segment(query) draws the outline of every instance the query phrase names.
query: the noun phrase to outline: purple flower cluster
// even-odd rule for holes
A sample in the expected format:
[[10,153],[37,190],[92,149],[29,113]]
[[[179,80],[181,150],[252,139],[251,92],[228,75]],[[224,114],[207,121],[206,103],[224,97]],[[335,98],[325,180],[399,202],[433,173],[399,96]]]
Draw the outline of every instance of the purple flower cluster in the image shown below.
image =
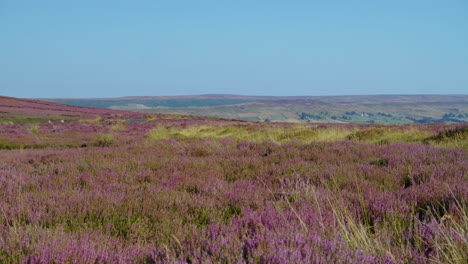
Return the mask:
[[[182,129],[193,126],[223,126],[227,124],[252,130],[265,128],[274,124],[241,123],[203,119],[157,119],[145,122],[123,122],[108,117],[98,122],[69,122],[38,125],[37,132],[28,131],[28,125],[0,125],[0,135],[16,148],[0,151],[0,263],[395,263],[462,262],[468,259],[466,199],[468,195],[468,154],[465,148],[445,148],[426,145],[401,143],[382,145],[350,141],[304,143],[298,140],[285,143],[239,141],[233,138],[177,138],[155,141],[146,136],[149,130],[161,125],[173,129]],[[435,134],[453,127],[440,125],[422,125],[412,127]],[[384,129],[367,125],[350,127],[326,124],[314,129]],[[288,130],[287,124],[274,125]],[[408,129],[396,125],[393,129]],[[115,130],[116,124],[123,126]]]

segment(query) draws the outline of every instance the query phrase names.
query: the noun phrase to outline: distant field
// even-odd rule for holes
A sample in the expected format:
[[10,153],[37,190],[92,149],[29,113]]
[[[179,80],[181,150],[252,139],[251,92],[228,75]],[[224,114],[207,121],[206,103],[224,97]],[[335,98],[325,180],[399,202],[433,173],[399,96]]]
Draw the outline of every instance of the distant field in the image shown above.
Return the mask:
[[329,96],[315,97],[311,96],[297,97],[274,97],[223,95],[201,95],[199,96],[147,97],[131,97],[107,99],[45,99],[50,101],[75,105],[102,107],[148,113],[158,113],[215,117],[254,121],[287,122],[340,123],[382,123],[393,124],[416,123],[468,123],[468,95],[386,95],[364,96]]
[[156,100],[148,99],[51,99],[51,101],[58,103],[79,106],[97,107],[106,108],[127,109],[133,105],[144,105],[148,107],[200,107],[213,106],[226,105],[239,104],[252,101],[253,100],[231,99],[214,98],[212,99],[200,99],[196,98],[192,99],[178,98],[172,99],[160,99]]
[[237,118],[240,120],[253,121],[261,121],[261,119],[259,117],[255,116],[256,117],[248,116],[246,117],[241,117]]

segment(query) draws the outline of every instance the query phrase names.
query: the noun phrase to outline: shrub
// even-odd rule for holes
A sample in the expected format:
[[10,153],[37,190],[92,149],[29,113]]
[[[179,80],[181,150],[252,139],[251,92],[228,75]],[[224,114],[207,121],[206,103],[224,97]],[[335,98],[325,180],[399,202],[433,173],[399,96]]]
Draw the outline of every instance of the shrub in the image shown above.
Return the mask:
[[95,146],[102,147],[108,147],[115,143],[116,139],[115,135],[113,134],[108,133],[106,134],[102,134],[98,136],[94,139],[93,145]]

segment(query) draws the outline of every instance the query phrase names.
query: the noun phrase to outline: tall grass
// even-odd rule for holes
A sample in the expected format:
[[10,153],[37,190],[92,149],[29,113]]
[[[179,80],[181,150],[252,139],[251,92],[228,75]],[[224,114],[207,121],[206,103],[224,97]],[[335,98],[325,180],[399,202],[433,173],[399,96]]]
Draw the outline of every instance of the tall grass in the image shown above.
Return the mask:
[[104,147],[108,147],[115,143],[116,142],[116,138],[115,134],[109,133],[103,133],[95,138],[93,144],[95,146]]
[[458,127],[454,129],[445,130],[440,132],[436,135],[426,138],[423,142],[427,144],[452,147],[459,148],[461,147],[466,148],[468,147],[468,125],[463,127]]
[[308,143],[316,141],[332,141],[345,140],[350,131],[343,129],[314,129],[301,125],[297,125],[285,127],[277,126],[268,126],[256,127],[229,125],[223,126],[214,126],[203,125],[199,126],[192,126],[184,128],[169,128],[162,126],[158,126],[148,132],[148,137],[154,140],[158,140],[174,138],[232,138],[241,141],[246,140],[256,142],[270,141],[277,143],[282,143],[292,141],[299,141]]
[[[467,152],[465,148],[436,147],[416,143],[408,127],[359,125],[355,126],[268,124],[157,119],[154,123],[126,124],[126,130],[111,130],[114,119],[102,123],[40,124],[38,134],[31,134],[25,125],[2,125],[0,142],[12,146],[0,151],[0,263],[316,263],[467,263],[467,253]],[[445,130],[446,126],[413,126],[434,136]],[[380,144],[387,132],[399,139],[413,143]],[[355,132],[383,128],[375,136],[363,137]],[[449,132],[441,144],[451,141]],[[347,137],[352,134],[360,136],[352,140]],[[43,149],[32,148],[40,143]],[[27,147],[19,150],[20,143]]]
[[385,145],[402,142],[407,143],[423,143],[433,145],[451,147],[468,147],[468,127],[461,129],[456,129],[457,133],[441,132],[442,136],[435,136],[432,132],[414,128],[406,129],[400,126],[390,126],[378,128],[361,129],[340,127],[317,128],[309,125],[299,124],[278,125],[272,124],[243,125],[227,124],[225,125],[196,125],[185,127],[168,127],[160,125],[148,132],[148,138],[155,140],[171,139],[194,138],[232,138],[241,141],[245,141],[262,142],[267,141],[274,142],[279,144],[292,141],[299,141],[304,143],[319,142],[333,142],[345,140],[350,140]]
[[422,131],[415,129],[410,129],[406,130],[390,128],[370,128],[372,129],[359,130],[348,135],[347,139],[358,141],[373,143],[384,144],[390,144],[398,142],[414,143],[421,142],[432,135],[431,133]]
[[[354,210],[346,206],[341,197],[330,195],[328,202],[338,226],[337,231],[347,244],[356,250],[363,250],[369,254],[384,255],[390,257],[394,262],[413,263],[421,261],[426,256],[428,263],[466,263],[468,259],[468,211],[464,200],[456,201],[453,210],[457,216],[452,216],[447,210],[441,216],[428,208],[427,215],[429,221],[422,221],[415,213],[402,218],[395,215],[389,215],[387,221],[382,221],[378,227],[371,227],[368,222],[362,220],[365,215],[358,217],[353,213]],[[324,207],[317,204],[319,208]]]

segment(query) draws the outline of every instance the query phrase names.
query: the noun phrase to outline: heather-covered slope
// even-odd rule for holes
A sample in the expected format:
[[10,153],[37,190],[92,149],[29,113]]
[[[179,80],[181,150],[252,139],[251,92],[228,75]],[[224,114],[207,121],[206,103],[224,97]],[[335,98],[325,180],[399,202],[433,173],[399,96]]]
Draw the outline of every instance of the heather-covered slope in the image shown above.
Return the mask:
[[[86,120],[105,119],[144,119],[145,115],[143,114],[125,111],[108,109],[103,108],[75,106],[60,104],[49,102],[0,96],[0,123],[40,123],[56,121]],[[149,114],[147,118],[151,118]],[[157,115],[150,115],[155,117]]]
[[247,122],[168,116],[126,119],[124,112],[96,115],[100,118],[36,123],[12,123],[0,125],[0,263],[466,263],[468,259],[468,213],[467,209],[468,187],[468,126],[457,124],[378,125],[374,124],[293,124]]

